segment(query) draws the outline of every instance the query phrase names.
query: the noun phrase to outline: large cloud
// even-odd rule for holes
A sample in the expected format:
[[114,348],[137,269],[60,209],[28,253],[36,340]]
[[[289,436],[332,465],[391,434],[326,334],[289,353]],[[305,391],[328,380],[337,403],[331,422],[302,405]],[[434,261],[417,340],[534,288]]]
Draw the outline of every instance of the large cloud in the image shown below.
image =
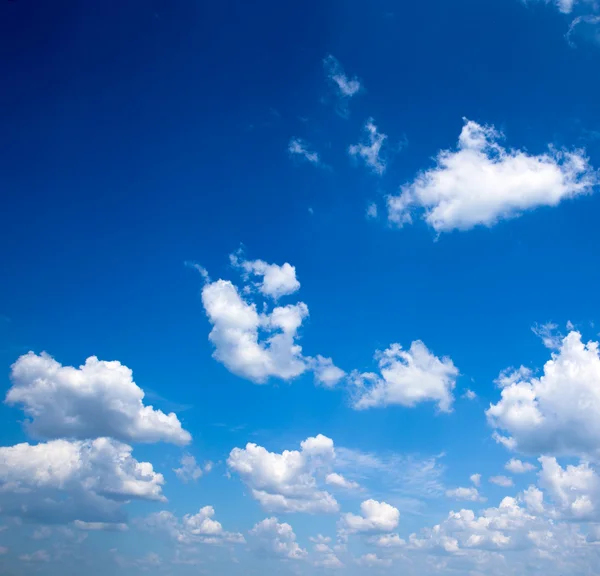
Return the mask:
[[144,392],[132,379],[132,371],[118,361],[106,362],[90,356],[81,367],[63,366],[47,354],[38,355],[31,352],[20,357],[13,365],[11,375],[12,385],[6,396],[6,404],[20,405],[31,420],[27,425],[28,431],[36,437],[47,438],[69,437],[83,439],[107,436],[126,441],[149,442],[166,441],[181,445],[189,443],[192,437],[182,427],[175,413],[167,414],[143,404]]
[[393,344],[387,349],[376,354],[381,374],[353,372],[352,378],[355,388],[354,408],[359,409],[392,405],[400,405],[410,407],[422,402],[432,401],[437,403],[441,411],[450,411],[453,400],[452,392],[459,372],[450,358],[439,358],[432,354],[421,341],[414,341],[409,350],[403,350],[399,344]]
[[248,442],[245,449],[233,448],[227,462],[229,469],[238,473],[251,490],[253,496],[268,511],[322,513],[336,513],[339,508],[337,501],[329,492],[319,489],[316,474],[328,472],[335,457],[333,441],[322,435],[302,441],[300,451],[286,450],[281,453],[268,452],[264,447]]
[[578,455],[583,454],[600,455],[600,359],[597,342],[582,343],[580,332],[571,331],[563,340],[560,348],[544,366],[543,375],[538,378],[532,376],[530,372],[522,369],[510,374],[504,373],[498,382],[502,388],[500,401],[490,406],[486,413],[489,421],[496,428],[507,432],[509,436],[496,434],[496,438],[510,448],[532,454]]
[[108,438],[99,438],[94,440],[82,441],[55,440],[50,442],[33,445],[26,443],[0,448],[0,505],[4,514],[30,517],[48,523],[63,523],[78,520],[85,522],[120,522],[123,518],[121,503],[133,499],[165,501],[162,491],[163,476],[154,471],[152,464],[135,460],[131,455],[132,447]]
[[416,209],[424,210],[423,219],[439,233],[455,229],[466,230],[479,225],[491,226],[500,220],[515,217],[525,211],[541,206],[557,206],[562,200],[590,192],[598,179],[582,150],[560,151],[551,148],[546,154],[533,155],[523,150],[506,149],[499,143],[501,136],[492,126],[485,126],[466,119],[455,150],[443,150],[438,153],[436,166],[419,174],[414,181],[402,187],[401,195],[388,197],[389,220],[399,226],[412,221],[412,212]]

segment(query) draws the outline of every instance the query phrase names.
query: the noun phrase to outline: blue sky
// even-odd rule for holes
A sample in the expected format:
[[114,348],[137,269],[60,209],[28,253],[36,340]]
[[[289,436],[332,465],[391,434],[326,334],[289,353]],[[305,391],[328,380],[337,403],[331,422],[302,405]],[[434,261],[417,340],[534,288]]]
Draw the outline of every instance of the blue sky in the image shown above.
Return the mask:
[[0,409],[0,574],[169,574],[260,575],[383,574],[592,574],[600,561],[600,380],[598,283],[600,127],[597,68],[600,57],[600,8],[591,0],[406,1],[211,2],[43,3],[20,0],[0,5],[0,55],[5,89],[0,92],[0,184],[3,211],[0,298],[0,362],[4,368]]

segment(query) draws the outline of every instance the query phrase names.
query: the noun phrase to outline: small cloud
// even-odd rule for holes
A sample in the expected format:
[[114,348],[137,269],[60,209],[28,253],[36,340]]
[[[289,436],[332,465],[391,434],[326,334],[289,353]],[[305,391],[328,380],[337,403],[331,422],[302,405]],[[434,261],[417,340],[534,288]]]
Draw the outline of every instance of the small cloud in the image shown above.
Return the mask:
[[364,129],[367,137],[360,143],[349,147],[348,151],[351,156],[357,158],[361,158],[370,169],[376,174],[381,175],[386,171],[386,163],[385,159],[381,157],[382,148],[387,138],[385,134],[379,132],[372,118],[367,120]]
[[512,487],[514,484],[512,479],[506,476],[494,476],[489,479],[490,483],[500,486],[505,488]]
[[470,478],[471,482],[477,487],[479,487],[481,483],[481,474],[477,473],[470,476]]
[[469,389],[466,389],[463,395],[463,398],[470,400],[474,400],[477,396],[475,392]]
[[318,166],[322,165],[318,153],[311,150],[307,142],[298,138],[292,138],[288,145],[288,151],[291,157],[299,157],[314,165]]
[[560,348],[563,336],[557,331],[558,327],[556,324],[549,322],[541,325],[535,324],[531,329],[535,335],[539,337],[542,340],[545,347],[552,350],[557,350]]
[[323,61],[324,68],[328,79],[335,87],[339,100],[338,112],[344,117],[348,117],[348,100],[360,92],[362,88],[361,84],[357,77],[349,78],[345,73],[339,61],[333,55],[328,55]]
[[505,466],[505,469],[512,473],[519,474],[527,473],[536,469],[536,467],[530,463],[522,461],[518,459],[513,458],[509,460]]
[[366,212],[366,215],[367,219],[376,219],[378,215],[378,210],[377,205],[373,202],[368,205]]
[[194,269],[199,272],[205,282],[210,282],[210,278],[206,268],[205,268],[199,264],[192,261],[185,261],[184,264],[186,267]]
[[194,456],[190,455],[184,455],[180,461],[181,467],[173,470],[180,480],[186,483],[191,480],[195,481],[201,477],[205,472],[207,473],[211,471],[213,466],[212,462],[207,462],[204,467],[204,470],[198,465]]

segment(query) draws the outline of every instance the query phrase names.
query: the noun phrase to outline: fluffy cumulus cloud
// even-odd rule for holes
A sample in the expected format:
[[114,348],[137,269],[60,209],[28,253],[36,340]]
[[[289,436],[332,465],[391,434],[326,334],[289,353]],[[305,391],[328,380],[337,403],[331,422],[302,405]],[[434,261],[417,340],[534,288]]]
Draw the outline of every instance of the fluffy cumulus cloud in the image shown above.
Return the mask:
[[152,464],[135,460],[131,455],[131,447],[111,439],[99,438],[94,440],[82,441],[55,440],[50,442],[33,445],[26,443],[0,448],[0,505],[4,513],[30,517],[37,520],[51,522],[66,522],[78,520],[85,522],[121,522],[121,502],[134,499],[157,501],[165,500],[162,491],[164,480],[162,475],[154,471]]
[[288,146],[288,151],[291,156],[294,157],[300,158],[314,165],[320,165],[321,163],[318,153],[311,150],[309,145],[304,140],[297,138],[290,139]]
[[334,87],[338,98],[338,112],[342,117],[347,117],[349,112],[348,107],[348,103],[349,99],[358,94],[361,90],[361,83],[357,77],[348,77],[344,71],[342,66],[338,60],[332,55],[328,55],[323,61],[324,70],[329,81]]
[[399,510],[393,506],[385,502],[380,502],[370,499],[363,502],[360,507],[361,514],[357,515],[350,513],[342,514],[341,523],[341,530],[346,533],[390,532],[398,526],[400,515]]
[[[332,359],[321,356],[314,358],[303,355],[302,348],[297,342],[302,324],[309,314],[308,306],[304,302],[273,307],[269,312],[267,302],[263,302],[262,313],[258,309],[257,304],[249,299],[252,293],[258,292],[271,301],[298,291],[300,286],[294,267],[287,263],[282,265],[268,264],[260,260],[247,261],[239,251],[231,256],[232,265],[242,270],[244,279],[247,283],[241,291],[231,282],[226,280],[206,281],[202,293],[202,301],[212,329],[208,337],[215,347],[214,358],[221,362],[233,373],[259,384],[267,382],[269,378],[290,380],[310,370],[314,371],[315,381],[322,386],[332,387],[344,377],[345,373],[334,365]],[[250,279],[257,276],[261,279],[253,284]]]
[[293,560],[301,560],[306,558],[308,554],[306,550],[300,547],[296,540],[296,536],[291,526],[287,523],[279,523],[278,518],[272,517],[264,520],[256,524],[250,532],[252,544],[256,551],[264,555]]
[[177,518],[171,511],[162,511],[150,515],[137,523],[141,528],[149,531],[162,533],[167,535],[178,544],[185,545],[192,545],[197,543],[218,545],[225,544],[240,544],[245,542],[245,538],[241,533],[225,531],[221,523],[214,518],[216,512],[212,506],[205,506],[195,514],[187,514],[181,518]]
[[150,442],[164,441],[182,445],[191,442],[191,435],[182,428],[180,421],[174,413],[167,414],[143,404],[144,392],[132,379],[132,371],[118,361],[106,362],[90,356],[81,367],[64,366],[45,353],[38,355],[30,352],[18,359],[12,366],[11,375],[12,386],[6,396],[6,404],[21,406],[30,420],[27,424],[28,431],[36,437],[45,438],[68,437],[82,439],[108,436],[125,441]]
[[230,260],[233,266],[241,268],[246,273],[246,278],[253,277],[258,277],[261,279],[254,285],[263,295],[275,299],[292,294],[300,289],[300,282],[297,280],[295,267],[286,262],[282,265],[272,264],[267,263],[261,260],[256,260],[252,261],[244,259],[242,252],[238,252],[230,256]]
[[376,354],[381,374],[354,372],[351,377],[354,387],[354,409],[364,409],[392,405],[400,405],[410,407],[423,402],[436,402],[440,411],[449,412],[454,398],[452,393],[459,373],[450,358],[439,358],[430,352],[423,342],[414,340],[409,350],[403,350],[399,344],[393,344],[387,349]]
[[513,480],[507,476],[499,475],[498,476],[494,476],[489,479],[490,483],[491,483],[504,488],[511,487],[513,486]]
[[545,365],[541,377],[533,377],[530,371],[524,370],[504,374],[497,382],[501,387],[501,399],[486,411],[490,424],[503,433],[496,433],[495,438],[509,448],[532,454],[576,455],[585,454],[600,455],[600,395],[597,388],[600,377],[600,361],[597,342],[583,343],[579,332],[571,331],[562,341],[560,349],[552,354],[551,358]]
[[583,462],[578,465],[567,465],[564,469],[554,457],[543,456],[538,459],[542,467],[539,476],[539,484],[541,488],[545,489],[552,499],[555,505],[555,515],[577,520],[600,520],[600,477],[588,462]]
[[286,450],[281,453],[268,452],[264,447],[251,443],[247,444],[245,448],[233,448],[227,461],[228,466],[231,471],[238,473],[251,490],[252,495],[268,512],[336,513],[339,509],[338,503],[330,493],[319,488],[318,478],[329,471],[335,458],[333,440],[321,435],[307,439],[301,443],[301,450]]
[[367,553],[356,560],[357,564],[364,566],[373,568],[380,567],[388,567],[392,565],[392,560],[388,558],[382,558],[378,557],[375,553]]
[[478,225],[491,226],[501,220],[515,217],[526,211],[542,206],[555,206],[565,199],[589,193],[598,180],[583,150],[562,151],[551,148],[545,154],[533,155],[523,150],[506,149],[500,143],[502,135],[492,127],[465,120],[456,149],[439,151],[435,167],[422,172],[410,183],[403,186],[400,194],[388,198],[389,221],[397,225],[410,223],[415,210],[422,211],[424,220],[438,233],[455,229],[468,230]]
[[385,172],[386,166],[386,162],[382,154],[382,148],[387,138],[386,134],[380,133],[371,117],[366,123],[364,128],[365,132],[365,137],[364,141],[349,147],[348,151],[351,156],[360,159],[376,174],[381,175]]

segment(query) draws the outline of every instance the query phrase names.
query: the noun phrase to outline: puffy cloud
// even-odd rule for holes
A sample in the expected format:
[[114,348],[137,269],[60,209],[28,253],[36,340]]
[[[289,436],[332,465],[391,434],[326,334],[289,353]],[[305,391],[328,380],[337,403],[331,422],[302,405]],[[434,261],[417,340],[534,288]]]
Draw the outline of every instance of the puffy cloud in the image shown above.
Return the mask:
[[181,445],[189,443],[192,437],[182,427],[175,413],[166,414],[143,404],[144,392],[132,379],[132,371],[118,361],[106,362],[90,356],[81,367],[63,366],[46,353],[39,355],[30,352],[20,357],[13,365],[11,372],[12,387],[8,391],[5,402],[11,405],[20,405],[31,420],[27,425],[28,431],[36,437],[49,438],[69,437],[80,439],[107,436],[126,441],[149,442],[166,441]]
[[162,493],[163,475],[154,472],[152,464],[135,460],[131,455],[131,447],[109,438],[99,438],[94,440],[82,441],[55,440],[50,442],[33,445],[26,443],[0,448],[0,501],[4,513],[27,516],[40,520],[59,523],[80,520],[87,522],[120,522],[122,501],[133,499],[164,501]]
[[346,376],[345,372],[336,366],[334,364],[331,358],[325,358],[319,355],[313,361],[312,366],[316,383],[326,388],[333,388]]
[[364,128],[366,136],[365,140],[358,144],[349,146],[348,153],[353,157],[362,159],[369,168],[378,175],[382,175],[385,171],[386,167],[386,163],[385,159],[381,157],[382,148],[387,138],[385,134],[378,132],[377,127],[371,117],[366,123]]
[[276,557],[296,560],[300,560],[307,557],[307,551],[301,548],[296,541],[296,536],[291,526],[286,523],[279,523],[277,518],[272,517],[264,520],[256,524],[250,532],[255,549],[260,553]]
[[369,499],[361,503],[361,515],[356,515],[351,513],[347,513],[342,516],[341,521],[342,530],[346,533],[377,532],[390,532],[398,526],[400,515],[399,510],[389,504]]
[[364,566],[371,567],[386,567],[391,566],[392,562],[391,559],[387,559],[379,558],[375,553],[369,553],[362,556],[356,560],[357,564]]
[[330,546],[331,538],[322,536],[320,534],[316,537],[310,537],[309,540],[314,543],[314,550],[316,557],[313,563],[315,567],[321,567],[329,569],[336,569],[344,566],[333,550]]
[[492,477],[488,480],[492,483],[502,487],[512,487],[513,485],[513,480],[510,478],[505,476],[499,475],[501,476],[496,476]]
[[300,284],[296,277],[296,272],[295,267],[286,262],[280,266],[276,264],[269,264],[261,260],[248,261],[244,259],[241,250],[230,256],[230,260],[233,266],[241,268],[247,277],[254,276],[259,276],[262,280],[256,284],[257,289],[265,296],[275,299],[292,294],[300,289]]
[[322,435],[302,441],[300,451],[286,450],[280,454],[267,451],[264,447],[249,442],[244,449],[234,448],[231,452],[227,461],[229,469],[239,474],[251,490],[253,496],[268,511],[322,513],[336,513],[339,509],[338,503],[332,495],[318,488],[316,473],[328,470],[335,457],[333,441]]
[[477,487],[479,487],[481,482],[481,474],[477,473],[470,476],[470,478],[471,482]]
[[187,454],[182,456],[179,468],[173,469],[179,479],[186,483],[191,480],[195,481],[201,477],[204,473],[208,473],[212,468],[212,462],[205,462],[204,469],[199,466],[194,456]]
[[360,92],[361,88],[361,84],[357,77],[349,78],[345,73],[339,61],[333,55],[328,55],[323,61],[325,72],[328,79],[335,87],[339,102],[338,105],[338,111],[342,117],[348,117],[348,100]]
[[477,396],[475,392],[469,389],[466,389],[463,395],[463,397],[469,400],[474,400]]
[[539,485],[549,493],[557,508],[556,512],[560,515],[579,520],[600,519],[600,478],[586,461],[577,466],[571,465],[562,468],[554,457],[541,456],[539,460],[542,466],[539,476]]
[[330,485],[350,490],[355,490],[361,487],[359,484],[355,482],[347,480],[345,477],[337,473],[329,473],[325,478],[325,482]]
[[152,514],[137,523],[140,527],[151,532],[164,532],[179,544],[188,545],[197,543],[218,545],[223,544],[235,544],[244,543],[245,539],[241,533],[228,532],[224,530],[220,522],[214,520],[215,512],[213,506],[204,506],[195,515],[187,514],[180,519],[168,510]]
[[321,163],[318,153],[311,150],[309,146],[306,142],[301,139],[297,138],[292,138],[288,145],[288,151],[291,156],[297,156],[307,161],[312,164],[317,165]]
[[[255,304],[246,302],[240,295],[236,287],[229,281],[220,280],[205,285],[202,292],[202,298],[205,310],[213,327],[209,337],[215,348],[214,357],[221,362],[233,373],[259,383],[265,383],[269,377],[275,377],[288,380],[303,374],[307,369],[307,361],[302,355],[302,348],[296,342],[297,332],[303,321],[308,315],[308,307],[303,303],[275,308],[271,314],[258,314]],[[259,340],[259,330],[267,336]]]
[[453,400],[452,392],[459,372],[449,357],[438,358],[429,351],[422,341],[414,341],[408,351],[402,349],[399,344],[393,344],[387,349],[376,354],[381,374],[354,372],[351,377],[355,387],[356,396],[353,408],[360,409],[392,405],[400,405],[410,407],[422,402],[432,401],[437,402],[439,410],[445,412],[450,411]]
[[465,119],[456,150],[443,150],[438,153],[436,166],[417,175],[414,181],[402,187],[400,195],[388,197],[389,220],[399,226],[413,221],[411,213],[415,208],[424,210],[423,219],[438,233],[455,229],[466,230],[479,225],[491,226],[500,220],[516,217],[525,211],[541,206],[557,206],[562,200],[591,192],[598,179],[582,150],[559,151],[552,148],[545,154],[532,155],[523,150],[505,149],[499,142],[501,135],[493,126],[485,126]]
[[445,495],[456,500],[473,501],[485,501],[485,498],[481,497],[476,487],[459,487],[457,488],[448,490]]
[[397,534],[395,532],[391,534],[386,534],[375,537],[371,541],[374,545],[385,548],[400,548],[406,546],[406,541]]
[[530,454],[550,454],[561,455],[600,454],[600,396],[597,384],[600,380],[600,361],[597,342],[582,343],[580,333],[572,330],[563,340],[559,351],[552,353],[551,360],[545,363],[543,376],[534,378],[529,371],[521,371],[509,377],[505,375],[502,379],[501,400],[490,406],[486,413],[490,423],[498,429],[507,431],[511,436],[495,435],[496,439],[510,448]]
[[518,459],[512,458],[505,464],[505,469],[513,473],[518,474],[523,474],[535,470],[536,468],[532,463],[524,462]]

